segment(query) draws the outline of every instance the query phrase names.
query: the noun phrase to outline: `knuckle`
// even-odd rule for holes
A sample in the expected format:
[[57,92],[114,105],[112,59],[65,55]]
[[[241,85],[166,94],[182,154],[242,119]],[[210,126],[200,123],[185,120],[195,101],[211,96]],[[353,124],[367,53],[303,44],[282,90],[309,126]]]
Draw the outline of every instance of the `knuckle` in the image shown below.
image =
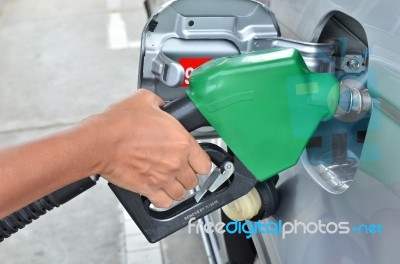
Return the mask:
[[153,98],[153,97],[151,92],[145,89],[140,89],[138,90],[137,90],[136,94],[139,98],[137,99],[141,99],[139,100],[146,102],[151,102]]
[[184,155],[188,154],[191,147],[190,142],[182,141],[178,141],[175,145],[176,151],[177,151],[182,154],[180,155]]
[[141,99],[145,100],[146,102],[150,102],[154,104],[157,104],[157,101],[165,103],[164,102],[164,100],[159,97],[159,96],[152,92],[146,89],[142,88],[140,89],[136,92],[140,95]]
[[186,189],[190,189],[194,188],[197,184],[198,183],[198,179],[194,172],[187,172],[184,174],[182,174],[178,177],[177,178],[183,185]]
[[142,88],[140,90],[139,88],[136,92],[136,94],[139,94],[140,96],[147,97],[151,97],[152,95],[152,94],[149,90]]
[[169,167],[171,171],[175,172],[179,170],[183,165],[183,160],[177,156],[172,156],[174,157],[170,157],[168,164]]
[[177,133],[176,138],[176,144],[177,148],[186,149],[188,149],[191,145],[191,143],[190,134],[186,131],[182,129],[183,130],[179,130],[181,131]]
[[159,177],[158,182],[158,184],[163,186],[169,183],[170,182],[170,178],[166,176],[162,176],[164,177]]
[[187,187],[187,188],[192,189],[196,187],[198,185],[199,181],[199,180],[197,176],[193,176],[195,177],[191,177],[190,181]]
[[168,180],[165,176],[161,175],[157,175],[155,176],[149,177],[149,184],[152,186],[161,186],[167,182],[168,182]]
[[158,182],[159,182],[157,178],[155,177],[148,177],[145,185],[147,187],[153,186],[154,187],[158,186]]
[[145,196],[148,197],[148,195],[151,195],[153,188],[154,190],[154,185],[152,185],[148,183],[144,183],[141,187],[140,189],[140,193]]
[[179,201],[183,200],[186,196],[187,194],[186,190],[182,190],[180,194],[177,199]]
[[204,158],[198,167],[196,172],[199,174],[205,174],[209,173],[212,167],[212,164],[210,159],[208,156]]
[[210,171],[212,167],[211,161],[208,157],[207,161],[206,161],[203,169],[204,169],[202,173],[205,174],[207,174],[209,171],[210,173]]
[[178,201],[183,200],[186,196],[186,191],[182,189],[169,193],[169,194],[174,200]]

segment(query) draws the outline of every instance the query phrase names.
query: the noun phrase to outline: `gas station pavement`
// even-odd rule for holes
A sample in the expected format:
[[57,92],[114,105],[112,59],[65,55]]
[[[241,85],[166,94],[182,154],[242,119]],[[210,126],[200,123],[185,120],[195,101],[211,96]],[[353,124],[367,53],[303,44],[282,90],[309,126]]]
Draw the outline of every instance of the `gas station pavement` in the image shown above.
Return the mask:
[[[141,0],[87,0],[83,1],[75,0],[62,1],[44,0],[0,0],[0,148],[42,137],[48,134],[67,129],[88,116],[102,111],[112,103],[129,95],[136,90],[141,32],[146,20],[146,14]],[[189,233],[184,229],[156,244],[148,243],[124,210],[103,179],[97,185],[68,203],[49,212],[0,244],[0,262],[5,264],[82,263],[122,263],[160,263],[168,264],[191,263],[196,264],[207,263],[207,258],[199,235]]]

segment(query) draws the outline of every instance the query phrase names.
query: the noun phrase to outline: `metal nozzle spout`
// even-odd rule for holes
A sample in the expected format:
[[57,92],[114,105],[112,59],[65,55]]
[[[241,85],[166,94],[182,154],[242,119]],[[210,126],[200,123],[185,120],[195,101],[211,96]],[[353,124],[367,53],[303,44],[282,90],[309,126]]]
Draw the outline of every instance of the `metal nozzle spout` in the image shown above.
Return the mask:
[[371,110],[372,106],[372,101],[367,89],[360,89],[354,88],[342,83],[340,86],[340,94],[338,106],[336,110],[335,117],[342,121],[347,121],[352,122],[356,121],[360,119]]
[[234,201],[221,208],[227,216],[232,220],[237,221],[241,221],[248,220],[255,221],[262,220],[269,217],[274,214],[277,210],[279,206],[279,198],[277,190],[275,186],[280,176],[276,175],[263,182],[258,182],[256,186],[250,192]]

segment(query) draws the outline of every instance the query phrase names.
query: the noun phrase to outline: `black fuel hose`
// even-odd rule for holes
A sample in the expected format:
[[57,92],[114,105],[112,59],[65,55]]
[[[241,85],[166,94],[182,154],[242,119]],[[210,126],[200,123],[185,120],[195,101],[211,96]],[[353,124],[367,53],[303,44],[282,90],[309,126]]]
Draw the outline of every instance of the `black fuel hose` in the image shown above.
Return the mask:
[[95,185],[98,178],[97,176],[93,177],[89,177],[76,182],[66,186],[46,196],[41,198],[8,216],[0,220],[0,242],[9,237],[16,232],[32,222],[32,221],[37,219],[48,211],[52,210],[54,207],[58,207],[63,204],[67,202]]

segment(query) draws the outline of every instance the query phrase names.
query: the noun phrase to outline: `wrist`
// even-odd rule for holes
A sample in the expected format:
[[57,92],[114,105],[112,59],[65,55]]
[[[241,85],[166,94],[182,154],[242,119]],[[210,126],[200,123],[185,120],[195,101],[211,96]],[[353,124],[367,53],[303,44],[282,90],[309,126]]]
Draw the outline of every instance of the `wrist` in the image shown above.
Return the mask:
[[101,173],[103,166],[104,156],[105,152],[103,147],[106,140],[102,140],[102,132],[89,123],[92,123],[85,121],[64,135],[67,139],[66,138],[65,142],[70,142],[70,146],[74,148],[70,151],[75,154],[74,160],[77,160],[78,164],[74,164],[79,168],[79,175],[81,178]]
[[96,115],[86,119],[78,126],[76,132],[83,148],[84,156],[83,158],[88,161],[88,169],[91,173],[91,175],[98,174],[104,175],[109,173],[110,162],[112,164],[113,151],[118,142],[117,143],[118,136],[116,132],[115,125],[111,122],[114,120],[109,120],[101,114],[100,115]]

